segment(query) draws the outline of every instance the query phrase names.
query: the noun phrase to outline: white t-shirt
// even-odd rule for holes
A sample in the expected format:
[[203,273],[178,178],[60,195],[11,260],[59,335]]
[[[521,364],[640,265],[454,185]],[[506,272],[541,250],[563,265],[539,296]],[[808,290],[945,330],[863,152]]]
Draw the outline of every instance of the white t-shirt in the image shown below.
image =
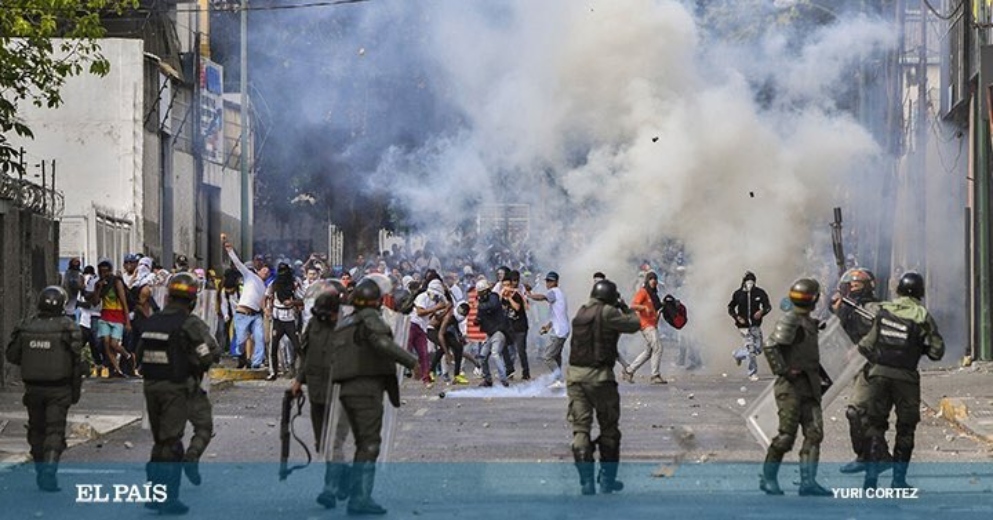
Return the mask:
[[550,315],[552,326],[552,331],[555,336],[562,338],[567,338],[571,331],[571,326],[568,314],[568,309],[566,297],[559,287],[554,287],[547,292],[546,296],[547,300],[551,305],[551,311]]
[[420,316],[417,315],[417,309],[429,309],[435,307],[440,301],[437,294],[431,291],[425,291],[416,297],[414,301],[415,308],[411,315],[411,322],[417,324],[422,330],[426,331],[429,329],[430,315]]

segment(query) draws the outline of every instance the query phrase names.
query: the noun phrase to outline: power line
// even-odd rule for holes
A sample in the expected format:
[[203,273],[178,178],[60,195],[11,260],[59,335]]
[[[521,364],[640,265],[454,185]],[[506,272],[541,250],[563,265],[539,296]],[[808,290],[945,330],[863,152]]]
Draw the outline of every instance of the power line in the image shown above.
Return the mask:
[[922,0],[922,1],[935,17],[945,21],[949,21],[957,16],[959,10],[963,8],[965,4],[965,0],[960,0],[959,4],[947,15],[941,13],[933,6],[929,0]]
[[[257,11],[269,11],[299,9],[323,7],[330,7],[349,4],[365,3],[370,0],[327,0],[323,1],[318,1],[280,5],[248,6],[243,8],[234,1],[230,1],[226,3],[226,7],[215,7],[211,12],[224,12]],[[191,8],[181,9],[177,8],[175,12],[198,12],[202,10],[196,8]]]

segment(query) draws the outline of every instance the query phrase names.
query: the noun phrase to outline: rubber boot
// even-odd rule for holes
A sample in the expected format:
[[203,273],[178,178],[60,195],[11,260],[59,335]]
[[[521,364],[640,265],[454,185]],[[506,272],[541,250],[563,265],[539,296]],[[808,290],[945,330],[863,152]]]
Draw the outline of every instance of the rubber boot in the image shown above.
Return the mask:
[[869,448],[869,461],[866,467],[865,475],[863,485],[863,489],[874,489],[878,487],[878,476],[882,469],[881,464],[884,459],[884,453],[888,452],[886,446],[885,439],[881,436],[875,436],[871,438]]
[[[153,485],[165,483],[161,471],[161,467],[162,463],[153,460],[147,463],[145,467],[146,475],[146,480]],[[161,502],[149,501],[142,504],[145,509],[157,510],[161,508],[162,504]]]
[[199,470],[199,466],[200,454],[195,452],[196,451],[189,450],[184,457],[183,464],[183,471],[187,478],[193,485],[198,486],[201,484],[202,480]]
[[892,465],[893,473],[891,484],[891,488],[901,488],[905,489],[915,487],[907,483],[906,478],[910,459],[911,459],[913,448],[901,448],[898,444],[894,448]]
[[582,495],[594,495],[596,492],[594,478],[594,459],[592,450],[588,449],[574,448],[573,449],[574,461],[580,477],[581,491]]
[[336,505],[342,465],[338,463],[327,462],[325,467],[324,486],[323,490],[317,497],[316,501],[326,509],[334,509]]
[[778,473],[784,454],[770,446],[763,465],[763,471],[760,477],[760,489],[768,495],[783,495],[784,493],[779,486],[778,481]]
[[353,481],[351,477],[351,473],[352,469],[350,464],[340,464],[340,471],[336,490],[336,498],[339,500],[347,500],[351,495],[351,488]]
[[387,513],[387,510],[375,502],[371,497],[374,485],[375,477],[375,462],[358,462],[353,465],[352,474],[353,486],[347,509],[348,515],[383,515]]
[[864,430],[862,427],[862,415],[855,409],[849,406],[846,416],[849,422],[850,438],[853,449],[856,455],[856,459],[840,468],[840,472],[844,474],[851,474],[863,472],[866,468],[866,463],[868,456],[868,445]]
[[183,466],[181,462],[172,462],[163,464],[161,470],[163,474],[163,479],[167,489],[167,497],[166,501],[162,503],[159,509],[159,514],[174,516],[184,515],[189,512],[189,507],[179,500],[179,492],[183,470]]
[[800,460],[801,482],[799,489],[799,496],[834,496],[831,491],[821,486],[816,480],[816,476],[819,459],[819,447],[811,447],[800,452]]
[[623,490],[624,486],[622,482],[616,479],[619,466],[619,445],[612,445],[602,442],[597,442],[600,453],[600,467],[597,478],[600,488],[601,494],[608,494]]
[[59,459],[59,453],[52,451],[48,451],[43,454],[42,463],[40,469],[40,473],[37,479],[37,483],[40,490],[47,492],[59,492],[60,490],[56,477]]

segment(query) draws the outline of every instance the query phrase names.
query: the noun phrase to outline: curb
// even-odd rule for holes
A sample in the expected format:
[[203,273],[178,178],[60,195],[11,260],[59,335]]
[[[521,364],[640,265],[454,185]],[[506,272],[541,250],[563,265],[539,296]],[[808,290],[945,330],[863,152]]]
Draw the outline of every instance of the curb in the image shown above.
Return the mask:
[[217,367],[210,370],[210,376],[212,380],[216,380],[218,383],[225,382],[241,381],[264,380],[268,375],[268,370],[264,369],[242,369]]

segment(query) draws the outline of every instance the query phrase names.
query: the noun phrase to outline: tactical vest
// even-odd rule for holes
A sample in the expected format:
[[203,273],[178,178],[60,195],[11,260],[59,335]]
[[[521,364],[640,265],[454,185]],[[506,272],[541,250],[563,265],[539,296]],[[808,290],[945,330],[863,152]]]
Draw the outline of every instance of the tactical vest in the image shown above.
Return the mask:
[[[363,323],[363,319],[381,319],[376,311],[369,309],[364,309],[341,320],[331,337],[333,361],[332,374],[333,382],[341,382],[361,377],[396,376],[396,364],[394,360],[380,353],[368,344],[368,334]],[[370,312],[376,315],[371,317],[366,316]]]
[[619,332],[604,330],[602,324],[602,315],[604,308],[604,303],[588,306],[582,306],[572,323],[573,332],[570,342],[570,352],[569,363],[574,366],[594,368],[612,367],[618,358],[617,344],[619,339]]
[[159,313],[150,317],[144,322],[141,337],[141,353],[140,357],[144,379],[162,381],[183,382],[193,375],[190,361],[186,348],[189,341],[186,334],[182,332],[183,325],[187,318],[185,314],[178,312],[173,313]]
[[881,308],[876,317],[879,333],[877,341],[879,352],[878,365],[910,370],[916,370],[920,359],[924,351],[924,346],[919,325],[912,320],[898,317],[886,310]]
[[21,374],[24,381],[28,383],[37,382],[55,382],[65,380],[67,384],[72,375],[72,358],[70,350],[70,336],[74,323],[68,318],[62,316],[51,318],[35,318],[20,329],[19,339],[22,349]]

